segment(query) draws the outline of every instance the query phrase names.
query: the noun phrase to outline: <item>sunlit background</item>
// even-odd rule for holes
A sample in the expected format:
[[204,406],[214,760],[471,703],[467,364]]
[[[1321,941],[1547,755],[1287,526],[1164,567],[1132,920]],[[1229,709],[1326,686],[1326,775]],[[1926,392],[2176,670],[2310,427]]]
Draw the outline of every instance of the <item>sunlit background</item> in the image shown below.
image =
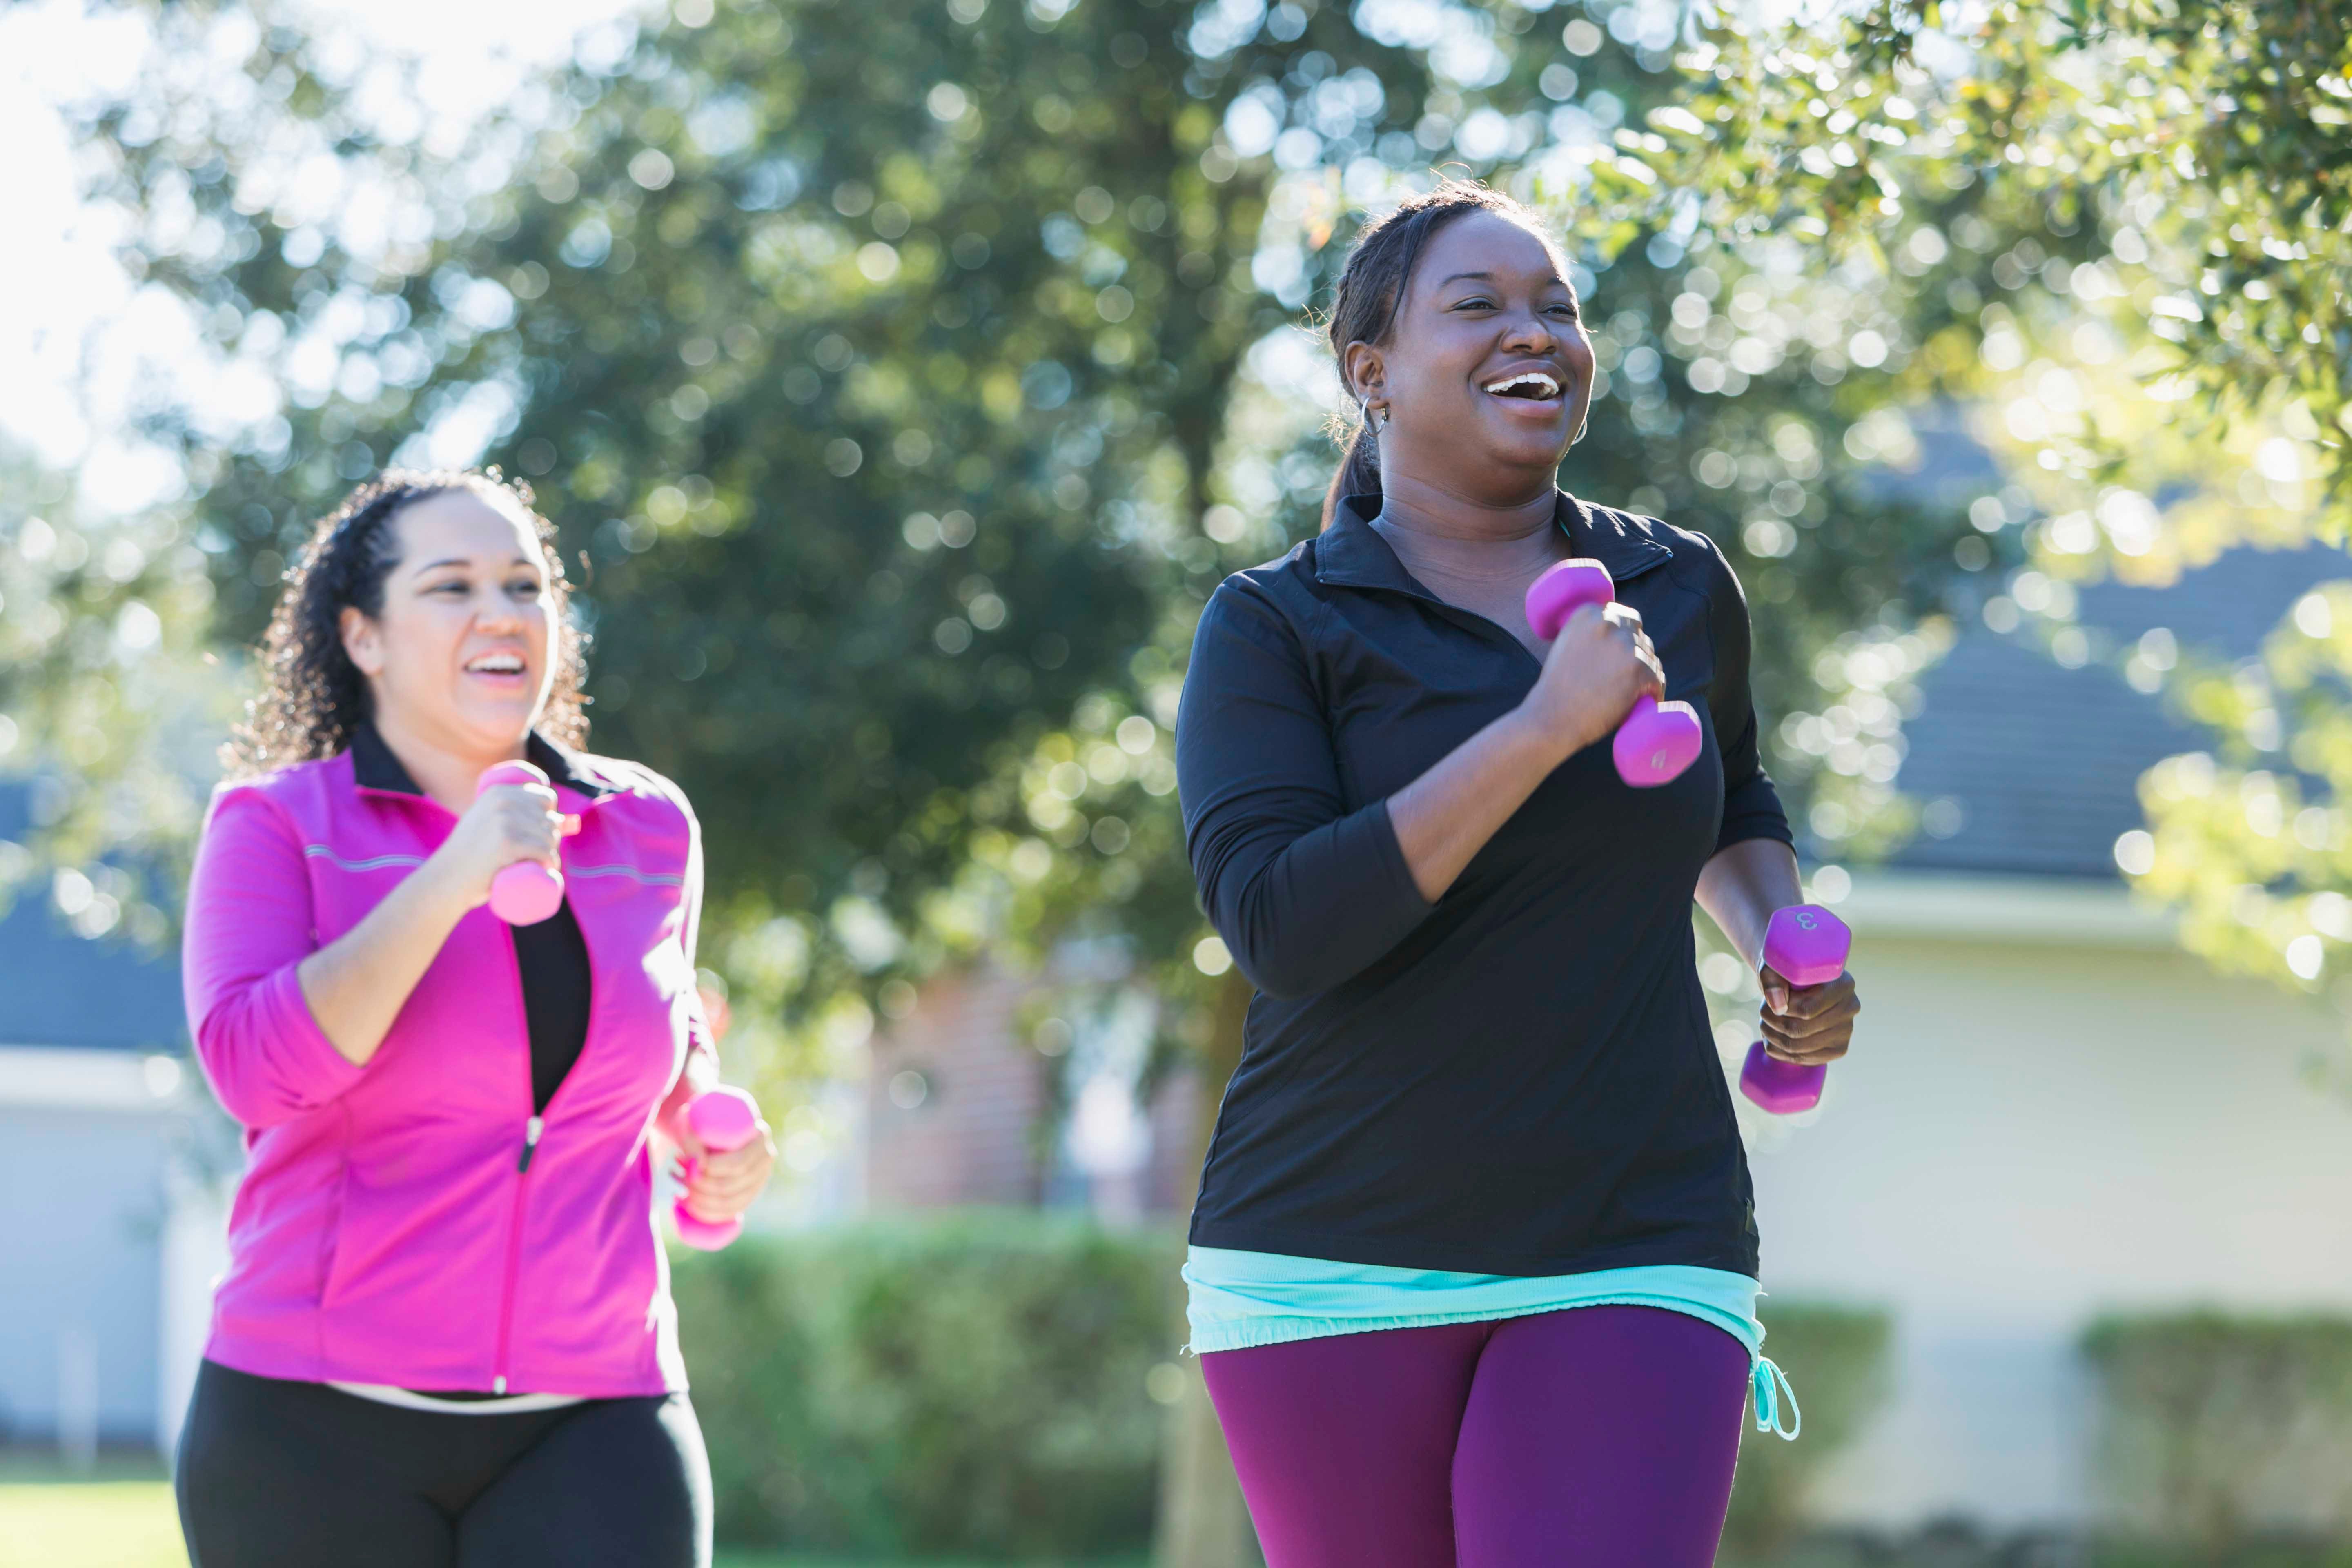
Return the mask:
[[[2332,185],[2352,117],[2344,42],[2282,3],[2072,35],[2037,5],[1689,13],[1664,0],[973,0],[94,6],[35,0],[0,9],[0,144],[9,147],[10,241],[0,253],[0,1562],[180,1563],[163,1475],[198,1354],[239,1152],[187,1054],[173,945],[180,878],[260,626],[310,521],[381,466],[494,463],[534,484],[581,588],[598,744],[668,772],[693,795],[711,847],[701,983],[780,1136],[781,1179],[735,1251],[677,1260],[678,1297],[733,1563],[1052,1561],[1241,1568],[1255,1552],[1180,1322],[1181,1226],[1249,990],[1194,904],[1175,803],[1171,735],[1192,620],[1219,579],[1311,535],[1331,472],[1336,387],[1316,319],[1360,219],[1450,166],[1507,185],[1559,226],[1601,365],[1592,430],[1562,475],[1571,489],[1708,532],[1750,596],[1767,759],[1800,827],[1808,893],[1852,921],[1865,1019],[1821,1110],[1782,1121],[1740,1104],[1757,1182],[1771,1348],[1805,1403],[1805,1442],[1747,1447],[1727,1562],[2330,1563],[2352,1535],[2352,1099],[2347,1096],[2352,572],[2344,558],[2347,213]],[[1751,1039],[1754,979],[1700,920],[1697,963],[1729,1070]]]

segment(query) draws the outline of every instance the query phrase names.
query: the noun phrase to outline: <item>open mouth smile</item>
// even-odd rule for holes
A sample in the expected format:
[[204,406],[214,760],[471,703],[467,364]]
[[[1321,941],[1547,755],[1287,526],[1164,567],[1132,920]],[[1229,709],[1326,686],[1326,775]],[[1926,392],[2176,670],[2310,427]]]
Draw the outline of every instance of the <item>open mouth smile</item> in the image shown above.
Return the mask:
[[464,667],[466,673],[498,678],[519,678],[526,672],[525,661],[520,656],[511,652],[495,652],[479,655],[467,661]]
[[1484,384],[1483,390],[1490,395],[1520,401],[1554,404],[1562,396],[1560,382],[1549,374],[1530,370]]

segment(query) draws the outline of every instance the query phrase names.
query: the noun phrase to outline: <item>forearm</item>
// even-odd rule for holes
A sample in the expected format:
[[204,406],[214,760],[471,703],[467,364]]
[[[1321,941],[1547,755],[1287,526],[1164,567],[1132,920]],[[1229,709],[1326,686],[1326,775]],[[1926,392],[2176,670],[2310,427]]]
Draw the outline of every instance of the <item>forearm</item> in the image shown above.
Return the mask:
[[679,1075],[655,1114],[655,1131],[672,1146],[684,1147],[681,1133],[686,1109],[695,1097],[719,1086],[719,1065],[712,1051],[690,1047]]
[[338,1052],[356,1065],[365,1066],[374,1055],[415,987],[471,903],[430,860],[392,891],[351,931],[301,961],[296,975],[313,1019]]
[[1736,843],[1717,852],[1701,870],[1696,898],[1752,972],[1761,966],[1765,930],[1774,910],[1801,902],[1803,898],[1796,854],[1788,845],[1777,839],[1758,837]]
[[1389,800],[1390,816],[1402,850],[1422,896],[1434,902],[1483,847],[1554,769],[1578,748],[1546,733],[1521,710],[1514,710],[1486,726]]

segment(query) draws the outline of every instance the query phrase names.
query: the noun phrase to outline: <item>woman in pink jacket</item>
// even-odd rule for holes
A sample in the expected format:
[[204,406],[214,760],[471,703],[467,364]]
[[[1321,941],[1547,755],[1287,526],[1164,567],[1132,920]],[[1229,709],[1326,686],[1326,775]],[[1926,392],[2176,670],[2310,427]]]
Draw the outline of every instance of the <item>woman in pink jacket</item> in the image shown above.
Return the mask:
[[[244,1126],[249,1163],[230,1219],[231,1258],[181,1446],[176,1488],[195,1568],[708,1563],[710,1537],[708,1467],[686,1385],[654,1210],[654,1163],[673,1149],[694,1159],[688,1207],[707,1220],[740,1215],[767,1181],[772,1143],[705,1158],[677,1112],[715,1078],[715,1058],[694,984],[701,859],[696,819],[675,785],[638,765],[583,754],[582,658],[551,527],[495,475],[394,473],[363,487],[323,523],[281,599],[266,646],[268,689],[231,751],[237,776],[215,795],[197,854],[185,926],[184,984],[196,1052],[221,1102]],[[509,928],[485,907],[494,874],[527,858],[562,869],[565,900],[546,921]],[[485,770],[518,759],[537,764],[550,784],[475,789]]]

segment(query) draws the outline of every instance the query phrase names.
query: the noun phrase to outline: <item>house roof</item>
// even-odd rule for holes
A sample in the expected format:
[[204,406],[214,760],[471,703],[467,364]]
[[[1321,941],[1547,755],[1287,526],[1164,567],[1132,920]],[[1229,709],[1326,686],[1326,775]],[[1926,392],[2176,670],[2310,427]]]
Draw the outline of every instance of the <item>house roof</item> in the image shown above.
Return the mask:
[[[2061,668],[2022,634],[2004,637],[1975,624],[1919,682],[1925,706],[1905,727],[1908,751],[1895,784],[1923,803],[1948,799],[1960,810],[1958,829],[1940,837],[1923,833],[1889,859],[1890,867],[1910,869],[2113,879],[2115,840],[2143,821],[2136,790],[2140,773],[2164,756],[2206,745],[2200,731],[2174,719],[2161,698],[2135,691],[2110,664]],[[2352,576],[2352,555],[2313,546],[2293,551],[2237,550],[2162,588],[2130,587],[2106,581],[2080,589],[2076,621],[2121,646],[2158,626],[2170,628],[2184,652],[2232,660],[2252,655],[2303,593],[2316,583]]]
[[[0,922],[0,1047],[69,1047],[141,1052],[177,1050],[186,1032],[175,953],[148,953],[122,939],[85,940],[72,932],[37,886],[23,887]],[[0,838],[21,839],[29,828],[28,791],[21,783],[0,784]]]

